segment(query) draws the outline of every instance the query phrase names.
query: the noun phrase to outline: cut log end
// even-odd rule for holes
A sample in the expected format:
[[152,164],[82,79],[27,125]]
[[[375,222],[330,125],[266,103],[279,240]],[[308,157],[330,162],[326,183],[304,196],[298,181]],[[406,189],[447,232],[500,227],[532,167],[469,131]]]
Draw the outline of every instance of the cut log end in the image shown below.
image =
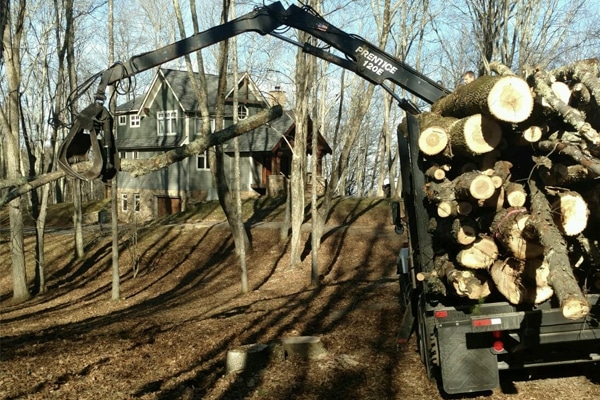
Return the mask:
[[426,129],[420,134],[418,144],[419,148],[424,154],[429,155],[435,155],[441,153],[446,147],[448,143],[448,137],[445,130],[439,127],[434,126]]
[[464,267],[472,269],[484,269],[490,267],[498,257],[498,248],[493,239],[486,236],[482,236],[466,247],[458,253],[456,258],[458,263]]
[[561,229],[566,236],[575,236],[582,232],[586,228],[589,214],[589,210],[587,204],[580,194],[573,192],[569,192],[560,194],[558,200],[553,203],[555,222]]
[[481,155],[493,151],[500,143],[502,139],[502,132],[501,128],[497,122],[480,114],[476,114],[467,118],[464,124],[463,132],[465,144],[469,152],[475,155]]
[[573,320],[577,320],[583,318],[587,316],[590,310],[590,305],[586,301],[576,298],[572,299],[568,298],[563,301],[562,307],[562,311],[563,315],[566,319]]
[[485,175],[479,175],[473,179],[469,188],[470,193],[474,199],[480,200],[484,200],[489,198],[493,196],[496,188],[492,179]]
[[528,143],[535,143],[541,140],[547,131],[547,127],[535,126],[530,126],[522,131],[521,134],[522,138]]
[[517,123],[525,121],[530,115],[533,109],[533,97],[529,86],[526,81],[519,77],[515,76],[504,76],[500,81],[496,83],[489,93],[488,100],[489,110],[494,117],[505,122]]

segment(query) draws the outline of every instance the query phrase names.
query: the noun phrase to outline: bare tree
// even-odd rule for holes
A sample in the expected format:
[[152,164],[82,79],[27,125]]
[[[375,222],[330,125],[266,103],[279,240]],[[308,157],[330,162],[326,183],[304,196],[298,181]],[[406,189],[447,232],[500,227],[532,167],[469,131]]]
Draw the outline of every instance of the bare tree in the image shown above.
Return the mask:
[[471,25],[471,32],[464,37],[468,38],[479,53],[478,69],[480,74],[489,74],[489,62],[494,61],[499,61],[518,71],[527,65],[537,65],[544,68],[555,60],[561,50],[562,44],[569,34],[575,20],[581,13],[585,0],[577,0],[565,3],[559,0],[466,0],[464,4],[466,8],[466,13]]
[[[291,240],[290,263],[291,267],[297,267],[301,261],[301,248],[300,244],[301,230],[304,219],[304,207],[305,203],[304,192],[306,168],[306,155],[309,114],[309,99],[315,75],[315,58],[298,49],[296,56],[296,69],[295,73],[296,89],[295,126],[294,151],[292,157],[292,171],[290,180],[291,198],[291,225],[292,231]],[[299,42],[307,42],[311,40],[310,34],[303,32],[299,32]],[[306,6],[317,6],[319,1],[308,1]]]
[[[17,180],[22,178],[20,166],[20,117],[21,111],[20,86],[22,77],[21,64],[21,55],[27,9],[25,0],[20,0],[12,8],[9,1],[9,9],[6,28],[3,33],[2,41],[5,53],[5,64],[8,95],[7,99],[0,111],[0,123],[5,136],[5,144],[3,157],[6,161],[7,167],[7,180]],[[24,250],[23,217],[20,198],[16,198],[9,203],[9,218],[11,238],[10,243],[13,285],[13,301],[18,302],[24,301],[30,298],[30,294],[27,284],[25,257]]]
[[[241,195],[241,179],[240,162],[239,141],[237,137],[233,139],[234,149],[234,178],[235,200],[235,220],[234,222],[237,226],[237,232],[245,232],[243,217],[243,211]],[[238,121],[238,96],[239,92],[238,87],[238,64],[237,41],[235,37],[232,40],[232,61],[234,86],[233,95],[233,122],[235,125]],[[249,292],[246,258],[246,241],[240,238],[236,241],[237,251],[240,262],[240,266],[241,288],[243,294]],[[232,18],[235,18],[235,1],[232,0],[230,10]]]

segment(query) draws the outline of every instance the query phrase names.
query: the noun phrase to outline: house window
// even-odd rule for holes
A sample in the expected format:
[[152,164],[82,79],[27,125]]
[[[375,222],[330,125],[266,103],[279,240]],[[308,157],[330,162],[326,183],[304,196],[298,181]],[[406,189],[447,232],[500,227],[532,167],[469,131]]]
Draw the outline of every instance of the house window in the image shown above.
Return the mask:
[[157,124],[158,122],[157,132],[159,136],[172,135],[176,135],[176,128],[177,110],[171,111],[159,111],[157,114]]
[[128,210],[128,194],[124,194],[121,194],[121,211],[123,212],[127,212]]
[[118,118],[118,124],[119,126],[123,126],[127,124],[126,123],[127,117],[124,115],[120,115]]
[[139,154],[138,151],[121,151],[120,154],[120,158],[123,159],[137,159],[139,158]]
[[197,170],[205,170],[209,169],[208,156],[207,152],[205,151],[204,153],[197,155]]
[[239,120],[243,120],[247,118],[249,114],[249,112],[248,108],[244,105],[238,105],[238,109],[237,107],[238,113],[238,118]]
[[140,195],[139,193],[135,193],[134,196],[134,210],[135,212],[139,212],[140,210]]
[[139,115],[131,115],[130,118],[130,127],[139,127],[141,119]]

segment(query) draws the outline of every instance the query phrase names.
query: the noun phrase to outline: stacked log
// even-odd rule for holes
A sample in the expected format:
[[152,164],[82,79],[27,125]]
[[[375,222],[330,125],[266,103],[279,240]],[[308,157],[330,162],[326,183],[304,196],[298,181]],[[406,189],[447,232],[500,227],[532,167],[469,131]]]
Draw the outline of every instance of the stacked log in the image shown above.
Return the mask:
[[[417,277],[431,290],[479,301],[488,296],[501,296],[510,303],[536,305],[555,297],[566,318],[577,319],[586,316],[590,308],[584,293],[588,291],[600,291],[600,229],[595,228],[600,221],[600,113],[599,61],[593,58],[550,71],[531,69],[518,76],[500,63],[490,64],[493,75],[481,77],[434,103],[429,111],[418,116],[421,130],[418,143],[423,160],[426,183],[423,188],[430,219],[429,228],[436,256],[432,271],[422,271]],[[400,125],[399,130],[405,132],[405,126]]]

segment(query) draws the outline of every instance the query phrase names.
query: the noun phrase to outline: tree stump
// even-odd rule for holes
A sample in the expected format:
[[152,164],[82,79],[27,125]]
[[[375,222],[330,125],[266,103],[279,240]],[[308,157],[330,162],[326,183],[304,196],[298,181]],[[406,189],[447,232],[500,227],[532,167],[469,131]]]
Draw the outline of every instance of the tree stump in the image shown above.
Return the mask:
[[268,345],[262,344],[251,344],[238,347],[228,351],[226,361],[226,370],[227,374],[242,371],[248,369],[256,369],[265,365],[268,360]]
[[317,359],[323,357],[327,352],[320,338],[315,336],[295,336],[282,339],[282,345],[286,359],[295,357],[307,359]]

